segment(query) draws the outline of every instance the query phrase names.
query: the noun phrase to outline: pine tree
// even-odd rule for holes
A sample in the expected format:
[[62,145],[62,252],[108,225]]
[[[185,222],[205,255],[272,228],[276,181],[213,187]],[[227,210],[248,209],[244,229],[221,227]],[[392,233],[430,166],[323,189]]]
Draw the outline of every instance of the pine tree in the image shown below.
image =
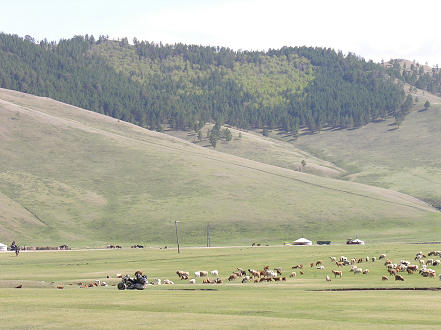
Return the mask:
[[232,139],[232,135],[231,131],[227,128],[226,128],[224,133],[226,141],[226,142],[230,142]]
[[429,100],[425,100],[427,101],[424,103],[424,110],[428,110],[431,104],[430,104]]
[[209,137],[210,144],[211,144],[214,149],[215,149],[217,144],[218,136],[214,131],[212,131]]

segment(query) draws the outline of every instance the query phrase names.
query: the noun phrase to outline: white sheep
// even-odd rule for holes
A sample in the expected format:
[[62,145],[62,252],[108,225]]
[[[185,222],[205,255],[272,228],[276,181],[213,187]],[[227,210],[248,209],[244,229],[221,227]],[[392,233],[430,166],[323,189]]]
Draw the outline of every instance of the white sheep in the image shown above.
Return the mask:
[[195,284],[196,282],[196,280],[194,279],[192,279],[188,282],[191,284]]
[[250,281],[251,280],[250,276],[246,276],[242,279],[242,283],[246,283]]
[[277,275],[277,273],[271,270],[267,269],[265,272],[265,276],[270,277],[276,277]]
[[210,274],[214,276],[218,276],[219,275],[218,270],[212,270],[211,272],[210,270]]
[[358,268],[358,267],[354,269],[354,274],[361,273],[363,272],[362,268]]

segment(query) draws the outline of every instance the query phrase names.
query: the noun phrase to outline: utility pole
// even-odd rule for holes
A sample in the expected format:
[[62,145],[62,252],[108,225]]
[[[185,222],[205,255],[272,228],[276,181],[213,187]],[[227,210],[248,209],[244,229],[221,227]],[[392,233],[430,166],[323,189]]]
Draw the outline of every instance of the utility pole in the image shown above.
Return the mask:
[[208,222],[207,227],[207,247],[210,247],[210,227]]
[[180,246],[179,241],[178,230],[177,223],[180,223],[180,221],[175,220],[175,225],[176,233],[177,243],[178,255],[180,252]]

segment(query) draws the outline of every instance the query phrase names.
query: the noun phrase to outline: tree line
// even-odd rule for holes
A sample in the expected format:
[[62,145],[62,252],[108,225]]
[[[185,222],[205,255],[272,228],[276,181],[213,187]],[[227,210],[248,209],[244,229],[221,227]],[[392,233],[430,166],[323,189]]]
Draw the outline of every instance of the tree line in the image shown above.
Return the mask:
[[387,63],[386,68],[386,72],[392,77],[398,79],[407,83],[419,89],[425,90],[437,95],[441,96],[441,69],[436,65],[435,67],[428,69],[416,62],[410,63],[402,63],[399,59],[394,59]]
[[220,125],[225,123],[241,128],[281,128],[296,136],[300,127],[306,127],[315,132],[327,126],[346,128],[362,126],[373,120],[393,115],[402,108],[405,96],[402,86],[396,83],[384,67],[350,53],[346,55],[328,48],[310,47],[286,47],[264,51],[236,51],[228,48],[178,44],[166,45],[134,40],[132,46],[126,38],[114,42],[107,37],[79,36],[57,42],[41,41],[37,43],[30,37],[23,38],[1,33],[0,38],[0,87],[48,97],[134,123],[152,129],[162,131],[165,125],[177,129],[199,129],[208,121]]

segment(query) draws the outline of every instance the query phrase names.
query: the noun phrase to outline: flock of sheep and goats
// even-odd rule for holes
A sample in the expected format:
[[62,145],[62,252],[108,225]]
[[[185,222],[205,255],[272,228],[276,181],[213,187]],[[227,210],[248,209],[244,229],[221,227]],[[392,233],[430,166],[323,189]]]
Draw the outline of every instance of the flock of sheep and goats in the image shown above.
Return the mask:
[[[431,251],[426,255],[421,252],[417,253],[413,262],[406,260],[402,260],[398,263],[393,262],[387,258],[386,254],[382,254],[378,257],[379,261],[375,257],[353,258],[350,259],[342,255],[338,260],[336,257],[330,257],[331,265],[335,265],[331,271],[335,278],[342,278],[344,267],[349,267],[348,271],[354,274],[361,274],[368,275],[369,269],[360,267],[365,263],[370,262],[383,262],[386,269],[386,275],[382,275],[382,280],[385,281],[391,278],[397,281],[404,281],[404,277],[399,273],[418,274],[423,277],[436,278],[436,270],[432,268],[441,265],[441,260],[436,258],[441,256],[441,251]],[[229,282],[236,281],[240,281],[244,283],[279,282],[287,281],[287,277],[293,278],[305,274],[306,269],[313,269],[324,270],[325,268],[323,260],[317,260],[306,265],[300,264],[292,266],[287,275],[283,273],[281,267],[271,268],[269,265],[265,266],[260,270],[236,268],[225,280]],[[189,284],[195,284],[202,281],[203,284],[220,284],[224,282],[219,276],[219,270],[205,271],[196,271],[192,277],[189,272],[177,269],[176,273],[180,280],[188,281]],[[145,284],[148,285],[166,285],[175,284],[174,281],[167,279],[162,280],[158,278]],[[95,281],[91,283],[77,283],[83,287],[107,286],[106,282]],[[329,282],[332,280],[330,275],[326,275],[325,280]],[[116,274],[116,277],[122,278],[122,274]],[[441,281],[441,274],[439,277]]]
[[[390,276],[399,281],[404,281],[404,277],[398,273],[406,272],[409,274],[417,273],[424,277],[436,277],[436,271],[428,266],[432,267],[441,265],[441,260],[434,258],[441,257],[441,251],[432,251],[428,253],[429,259],[422,252],[418,252],[415,257],[415,262],[412,263],[406,260],[402,260],[398,263],[393,263],[385,254],[381,254],[378,259],[384,259],[384,265],[389,275],[383,275],[381,280],[389,280]],[[272,270],[267,264],[262,270],[248,269],[246,272],[243,268],[238,268],[230,274],[227,279],[229,282],[239,280],[243,283],[254,282],[254,283],[267,282],[281,282],[287,280],[287,276],[283,276],[281,267],[277,267]],[[336,257],[330,257],[331,263],[336,265],[336,269],[343,269],[344,266],[350,266],[349,272],[367,275],[370,270],[359,267],[363,262],[377,262],[377,257],[354,258],[350,259],[342,255],[338,260]],[[190,279],[190,273],[179,269],[176,273],[181,280],[189,280],[189,284],[196,284],[196,278],[204,278],[202,283],[207,284],[219,284],[224,282],[218,277],[219,273],[217,270],[207,271],[200,271],[194,272],[194,278]],[[315,268],[320,270],[324,270],[323,260],[318,260],[306,266],[302,264],[294,265],[288,275],[291,278],[303,275],[306,267]],[[343,271],[332,269],[332,272],[335,278],[342,278]],[[331,277],[327,274],[325,278],[330,283]],[[208,277],[210,275],[217,278],[212,280]],[[173,284],[172,281],[166,280],[166,283]]]

